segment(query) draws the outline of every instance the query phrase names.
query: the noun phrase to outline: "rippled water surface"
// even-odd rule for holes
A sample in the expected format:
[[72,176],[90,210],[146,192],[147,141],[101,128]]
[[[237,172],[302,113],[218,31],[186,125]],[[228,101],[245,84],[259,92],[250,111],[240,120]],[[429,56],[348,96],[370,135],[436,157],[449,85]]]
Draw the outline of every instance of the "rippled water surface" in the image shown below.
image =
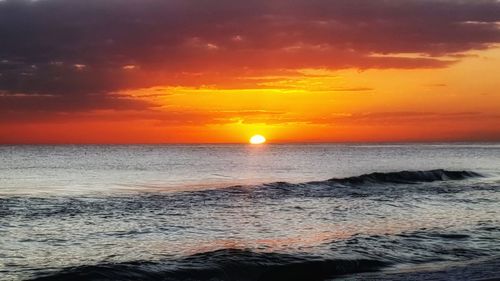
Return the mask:
[[361,278],[368,280],[390,279],[395,280],[442,280],[447,276],[454,280],[465,280],[500,277],[500,144],[454,144],[416,145],[274,145],[256,146],[234,145],[176,146],[0,146],[0,280],[21,280],[37,278],[51,280],[318,280]]

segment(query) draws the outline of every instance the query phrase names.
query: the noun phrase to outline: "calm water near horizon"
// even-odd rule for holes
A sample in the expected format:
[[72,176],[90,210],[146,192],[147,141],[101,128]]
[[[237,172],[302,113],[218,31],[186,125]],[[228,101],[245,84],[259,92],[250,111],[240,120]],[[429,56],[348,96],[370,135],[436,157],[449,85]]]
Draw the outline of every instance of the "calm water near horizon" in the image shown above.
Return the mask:
[[443,271],[450,280],[470,280],[500,276],[500,144],[394,144],[390,145],[302,144],[253,146],[249,145],[128,145],[0,146],[0,280],[25,280],[37,278],[45,280],[253,280],[320,280],[361,278],[367,280],[443,280]]

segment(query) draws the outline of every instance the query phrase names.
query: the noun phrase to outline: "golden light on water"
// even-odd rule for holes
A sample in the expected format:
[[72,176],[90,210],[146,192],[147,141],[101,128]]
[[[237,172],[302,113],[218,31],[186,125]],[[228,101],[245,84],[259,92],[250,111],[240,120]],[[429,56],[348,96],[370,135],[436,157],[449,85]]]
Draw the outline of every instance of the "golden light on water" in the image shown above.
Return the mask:
[[260,135],[255,135],[251,137],[249,141],[251,145],[252,144],[256,145],[263,144],[266,142],[266,138],[264,136]]

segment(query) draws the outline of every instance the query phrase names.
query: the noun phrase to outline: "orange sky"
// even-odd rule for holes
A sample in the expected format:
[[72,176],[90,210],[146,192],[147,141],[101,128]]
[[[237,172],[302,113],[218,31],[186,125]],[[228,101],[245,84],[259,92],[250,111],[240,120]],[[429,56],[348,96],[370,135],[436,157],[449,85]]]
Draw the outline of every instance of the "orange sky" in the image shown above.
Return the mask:
[[[254,134],[262,134],[271,142],[391,142],[414,141],[500,141],[500,98],[498,72],[500,68],[500,28],[498,19],[488,15],[478,23],[467,24],[467,30],[453,38],[444,27],[438,43],[429,30],[405,39],[417,38],[413,46],[397,42],[399,36],[406,36],[415,23],[399,19],[394,20],[393,27],[380,26],[382,39],[371,38],[365,27],[354,27],[353,18],[331,19],[334,38],[321,42],[327,33],[317,37],[302,30],[312,21],[321,27],[330,21],[319,14],[300,22],[286,22],[286,27],[276,27],[277,19],[249,28],[243,19],[213,24],[215,30],[198,30],[199,26],[164,31],[188,35],[176,41],[176,49],[169,50],[165,57],[151,44],[133,43],[129,49],[100,46],[68,53],[58,45],[47,44],[47,49],[18,54],[6,47],[0,51],[0,143],[244,143]],[[155,34],[146,34],[143,39],[169,45],[174,39],[159,39],[163,33],[160,27]],[[349,34],[361,33],[352,38],[336,31],[348,23]],[[33,4],[18,9],[39,9],[41,15],[45,4]],[[465,8],[450,0],[436,3],[447,3],[458,11]],[[459,21],[476,20],[477,14],[465,14]],[[468,29],[474,34],[485,32],[483,37],[467,38]],[[275,38],[265,32],[266,25],[275,30]],[[20,28],[14,20],[7,29],[14,31]],[[250,40],[255,32],[259,32],[259,44]],[[18,47],[17,38],[10,34],[12,46]],[[56,42],[61,35],[46,31]],[[161,27],[167,23],[153,22],[152,26]],[[74,46],[86,45],[87,41],[77,41]],[[387,12],[400,6],[390,6],[387,1]],[[55,56],[42,62],[47,53]],[[497,8],[496,1],[484,1]],[[272,6],[259,7],[273,12]],[[110,34],[120,38],[114,28]],[[0,2],[0,17],[5,9]],[[396,42],[391,46],[381,39]],[[191,7],[184,8],[189,13],[194,13]],[[131,52],[138,44],[137,51],[140,55]],[[384,28],[392,32],[385,36]],[[60,1],[46,0],[61,5]],[[123,51],[123,55],[110,56]],[[442,20],[438,17],[429,22]],[[489,25],[484,31],[482,25]]]

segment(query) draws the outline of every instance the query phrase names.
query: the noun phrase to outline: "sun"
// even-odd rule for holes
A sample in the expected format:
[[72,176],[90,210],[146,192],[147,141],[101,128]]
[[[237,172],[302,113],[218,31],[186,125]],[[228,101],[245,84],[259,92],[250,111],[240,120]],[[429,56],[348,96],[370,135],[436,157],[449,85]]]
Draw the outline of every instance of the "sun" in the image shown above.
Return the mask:
[[252,144],[256,145],[260,144],[264,144],[266,142],[266,138],[264,136],[260,135],[255,135],[251,137],[249,141],[251,145]]

